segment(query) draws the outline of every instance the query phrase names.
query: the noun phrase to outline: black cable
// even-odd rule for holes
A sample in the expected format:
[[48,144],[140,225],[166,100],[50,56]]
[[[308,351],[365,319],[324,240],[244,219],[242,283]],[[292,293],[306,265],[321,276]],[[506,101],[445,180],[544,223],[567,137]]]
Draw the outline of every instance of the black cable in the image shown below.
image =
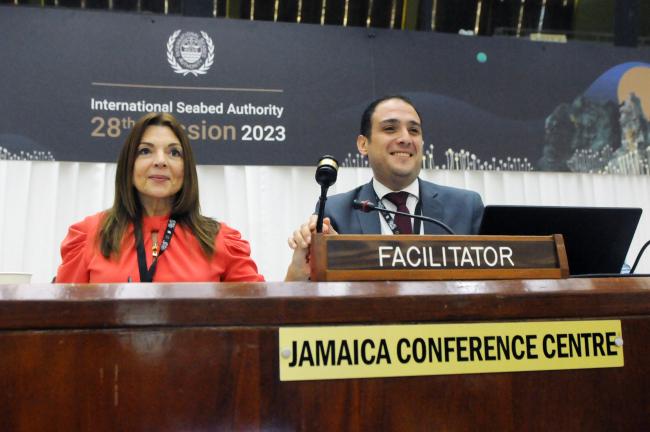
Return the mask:
[[637,266],[640,259],[646,248],[650,245],[650,241],[647,241],[642,247],[639,252],[630,271],[630,274],[633,274]]

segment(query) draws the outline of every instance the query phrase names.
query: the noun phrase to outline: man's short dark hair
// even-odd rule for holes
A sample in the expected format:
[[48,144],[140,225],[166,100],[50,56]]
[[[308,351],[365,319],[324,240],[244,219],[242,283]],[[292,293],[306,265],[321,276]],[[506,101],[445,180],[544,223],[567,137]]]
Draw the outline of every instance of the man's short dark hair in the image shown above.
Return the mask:
[[372,116],[377,106],[381,103],[388,100],[393,99],[399,99],[413,107],[413,108],[422,122],[422,117],[413,103],[407,98],[401,95],[388,95],[375,100],[369,104],[362,114],[360,129],[360,134],[370,139],[371,135],[372,123]]

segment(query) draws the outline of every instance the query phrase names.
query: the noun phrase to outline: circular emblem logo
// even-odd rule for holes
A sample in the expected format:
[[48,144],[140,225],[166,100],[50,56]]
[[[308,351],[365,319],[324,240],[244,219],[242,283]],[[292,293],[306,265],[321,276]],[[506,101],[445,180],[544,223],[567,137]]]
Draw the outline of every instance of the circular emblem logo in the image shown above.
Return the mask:
[[169,38],[167,44],[167,60],[174,72],[184,75],[191,74],[195,76],[205,74],[214,62],[214,46],[210,37],[202,30],[200,34],[193,32],[185,32],[181,33],[181,30],[176,30]]

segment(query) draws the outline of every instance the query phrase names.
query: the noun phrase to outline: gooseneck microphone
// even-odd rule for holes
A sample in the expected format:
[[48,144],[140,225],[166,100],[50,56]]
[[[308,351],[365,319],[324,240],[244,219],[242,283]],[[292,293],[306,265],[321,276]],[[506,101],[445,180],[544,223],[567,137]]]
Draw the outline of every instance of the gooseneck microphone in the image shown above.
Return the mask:
[[436,225],[444,229],[448,234],[455,235],[454,231],[447,225],[441,221],[436,219],[420,215],[411,214],[406,212],[394,211],[379,207],[374,203],[367,200],[362,201],[354,200],[352,205],[354,209],[357,209],[363,212],[368,213],[374,211],[378,211],[387,213],[394,214],[402,215],[428,222]]
[[327,189],[336,182],[338,169],[339,165],[336,159],[332,156],[328,155],[324,155],[318,161],[315,177],[316,181],[321,187],[321,194],[319,200],[319,206],[316,230],[318,234],[322,232],[322,228],[324,215],[325,203],[327,199]]

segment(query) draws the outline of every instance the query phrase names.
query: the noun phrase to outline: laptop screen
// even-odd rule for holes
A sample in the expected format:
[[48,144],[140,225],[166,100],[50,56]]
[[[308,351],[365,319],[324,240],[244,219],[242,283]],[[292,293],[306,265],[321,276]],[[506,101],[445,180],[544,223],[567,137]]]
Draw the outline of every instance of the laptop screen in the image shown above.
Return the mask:
[[569,266],[570,275],[609,273],[620,273],[642,212],[640,208],[571,207],[526,206],[512,206],[490,205],[485,208],[479,235],[540,235],[563,234]]

